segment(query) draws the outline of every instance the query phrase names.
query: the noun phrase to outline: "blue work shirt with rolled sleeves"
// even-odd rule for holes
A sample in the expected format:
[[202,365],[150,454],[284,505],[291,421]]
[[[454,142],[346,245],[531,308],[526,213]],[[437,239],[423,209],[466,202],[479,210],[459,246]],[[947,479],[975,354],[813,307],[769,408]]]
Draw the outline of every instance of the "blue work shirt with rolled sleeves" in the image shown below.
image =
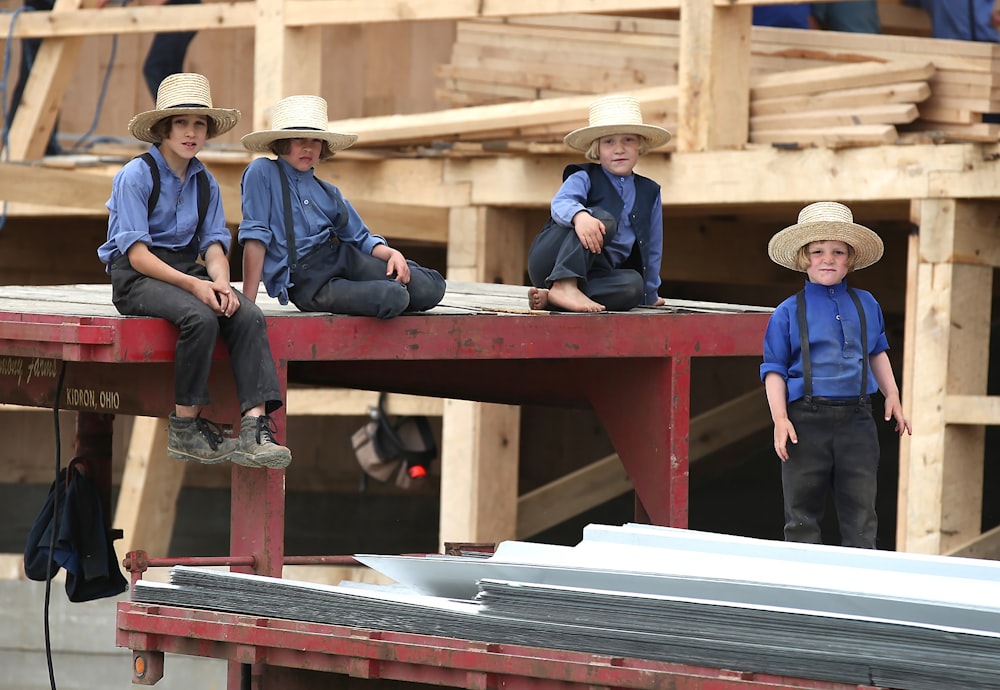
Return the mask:
[[149,148],[160,174],[160,192],[151,216],[147,207],[153,186],[152,174],[146,162],[138,158],[129,161],[113,178],[111,198],[106,203],[109,213],[107,241],[98,248],[98,257],[107,265],[127,252],[138,241],[152,248],[180,250],[190,245],[196,233],[198,224],[198,192],[196,174],[204,170],[209,182],[209,202],[197,248],[199,256],[203,256],[212,243],[219,242],[228,255],[232,236],[226,225],[218,184],[197,158],[190,159],[184,183],[167,164],[156,145]]
[[[248,240],[257,240],[265,244],[266,252],[263,267],[262,280],[269,295],[278,299],[281,304],[288,304],[288,288],[293,285],[288,267],[288,256],[282,188],[279,174],[284,174],[289,183],[296,254],[300,258],[333,239],[353,245],[368,255],[378,244],[388,244],[384,238],[371,232],[352,205],[346,200],[335,186],[320,181],[315,177],[313,168],[300,172],[281,159],[257,158],[246,168],[242,181],[242,219],[237,236],[242,245]],[[341,224],[341,213],[346,213],[346,223],[338,230],[334,229]]]
[[[871,293],[864,290],[854,289],[864,310],[866,321],[867,343],[861,343],[861,326],[858,311],[847,290],[846,280],[830,287],[807,281],[805,290],[808,336],[813,383],[812,395],[837,399],[857,398],[861,393],[862,357],[871,357],[889,349],[881,308]],[[786,380],[789,403],[805,396],[796,295],[781,302],[771,316],[765,333],[763,361],[759,371],[762,382],[771,371],[779,374]],[[879,389],[869,366],[868,382],[865,394],[870,395]]]
[[[638,237],[630,216],[636,201],[635,175],[621,176],[614,175],[601,168],[623,201],[623,205],[614,239],[605,249],[614,267],[620,267],[628,258],[636,241],[648,244],[648,265],[643,267],[645,278],[645,304],[653,304],[658,298],[658,289],[661,283],[660,272],[662,258],[663,232],[662,198],[657,194],[650,215],[649,238]],[[587,210],[586,204],[591,188],[591,179],[586,171],[581,170],[569,175],[551,201],[550,215],[560,224],[573,227],[572,219],[578,212]]]

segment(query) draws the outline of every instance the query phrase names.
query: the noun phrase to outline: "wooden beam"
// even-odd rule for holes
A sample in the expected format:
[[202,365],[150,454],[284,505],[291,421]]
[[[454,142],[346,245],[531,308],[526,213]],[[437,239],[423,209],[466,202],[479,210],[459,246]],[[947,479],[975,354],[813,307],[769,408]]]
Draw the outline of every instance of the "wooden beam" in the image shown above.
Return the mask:
[[[731,204],[808,203],[816,199],[815,179],[824,179],[824,196],[850,202],[904,200],[940,195],[1000,197],[1000,162],[985,157],[982,147],[957,145],[953,146],[885,146],[838,150],[818,149],[786,151],[769,147],[756,147],[742,151],[676,152],[669,156],[652,152],[641,158],[636,170],[661,184],[664,206],[717,206],[720,213]],[[444,163],[449,169],[448,179],[472,182],[472,203],[491,205],[547,207],[558,185],[563,167],[570,162],[579,162],[579,158],[547,157],[495,157]],[[771,176],[752,173],[761,170],[781,170],[782,185],[775,185]]]
[[[633,486],[617,454],[612,454],[519,497],[518,502],[517,539],[530,537],[631,490]],[[691,419],[690,427],[689,464],[703,461],[705,457],[772,425],[763,388],[744,394]]]
[[748,142],[751,7],[712,6],[699,0],[681,0],[681,38],[679,56],[679,89],[677,147],[679,151],[690,152],[742,147]]
[[752,99],[750,107],[751,117],[784,114],[790,115],[808,110],[827,109],[835,109],[864,106],[874,106],[895,103],[919,103],[926,100],[931,94],[931,88],[925,80],[876,86],[833,90],[820,93],[788,96],[768,99],[764,98]]
[[519,431],[519,407],[450,399],[444,402],[442,428],[439,546],[448,541],[487,542],[497,543],[516,537],[516,526]]
[[945,398],[944,417],[947,424],[956,424],[994,426],[1000,426],[1000,396],[974,395],[947,395]]
[[949,424],[946,415],[948,395],[985,395],[986,389],[992,294],[992,267],[959,263],[950,248],[959,244],[983,211],[978,204],[998,205],[983,201],[925,200],[920,203],[920,262],[918,266],[913,340],[903,346],[913,349],[913,371],[911,416],[913,431],[905,461],[906,482],[901,484],[896,550],[925,553],[942,553],[979,535],[981,526],[984,431],[983,426]]
[[[95,212],[107,214],[105,203],[110,196],[112,175],[101,173],[94,174],[79,170],[58,170],[50,168],[13,163],[0,163],[0,200],[78,210],[85,214]],[[58,189],[58,194],[53,194],[52,189]]]
[[751,132],[750,141],[759,144],[780,144],[802,147],[812,145],[820,145],[834,149],[840,147],[886,145],[895,143],[898,138],[897,128],[889,124],[869,124],[852,126],[832,126],[809,129],[801,129],[755,130]]
[[[254,83],[252,125],[254,130],[267,129],[270,125],[270,109],[282,98],[296,94],[319,93],[322,69],[320,31],[317,26],[290,27],[287,22],[287,11],[288,3],[284,0],[256,0],[257,11],[255,28],[258,39],[254,43]],[[302,65],[315,65],[316,69],[303,69]]]
[[912,122],[919,116],[915,103],[899,103],[895,104],[865,105],[835,109],[805,109],[795,113],[789,113],[753,116],[750,120],[751,132],[762,130],[779,130],[792,131],[800,129],[883,124],[900,124]]
[[[43,40],[36,56],[24,89],[20,103],[9,130],[6,158],[11,161],[23,161],[42,157],[48,142],[64,96],[74,72],[74,67],[83,44],[83,38],[74,37]],[[70,13],[82,7],[94,7],[98,0],[56,0],[51,14]]]
[[516,539],[526,539],[632,490],[632,483],[617,454],[612,454],[521,496],[518,498]]
[[751,99],[768,99],[835,90],[868,87],[910,81],[925,81],[935,73],[934,63],[927,59],[915,58],[911,60],[901,60],[885,63],[871,61],[759,75],[751,81]]
[[[286,400],[287,416],[328,416],[332,415],[365,416],[370,408],[378,404],[379,392],[336,388],[307,388],[289,387]],[[443,404],[441,399],[422,396],[395,394],[387,394],[385,408],[387,413],[393,415],[411,415],[440,416],[443,411]]]
[[[920,238],[915,229],[909,235],[907,245],[903,357],[901,372],[901,403],[912,424],[915,409],[914,398],[914,382],[916,374],[913,343],[915,342],[917,330],[916,308],[919,278],[919,256]],[[899,445],[896,520],[896,549],[903,552],[907,530],[905,523],[908,510],[910,460],[912,456],[912,435],[904,434],[900,439]],[[922,203],[918,201],[910,201],[910,219],[915,228],[920,226],[920,211]]]
[[73,12],[35,11],[19,15],[13,25],[10,15],[0,15],[0,33],[17,38],[62,38],[101,35],[122,35],[167,32],[251,28],[255,25],[257,13],[255,2],[238,1],[234,2],[215,2],[191,5],[110,7],[99,9],[79,9]]
[[771,425],[770,413],[762,385],[760,389],[750,391],[691,419],[690,428],[689,463],[699,462],[712,453],[716,452]]
[[681,4],[681,0],[589,0],[585,3],[568,3],[564,0],[287,0],[288,25],[336,24],[481,18],[557,14],[566,12],[569,7],[575,12],[598,13],[619,13],[633,11],[677,9]]
[[136,417],[134,420],[112,527],[123,529],[123,539],[117,547],[122,554],[140,548],[155,558],[167,557],[175,521],[177,500],[184,480],[186,463],[168,458],[166,453],[167,441],[167,420],[148,417]]
[[1000,525],[946,552],[946,555],[958,557],[987,559],[992,560],[1000,560]]
[[[537,126],[554,122],[560,124],[576,120],[584,124],[588,121],[589,106],[596,96],[589,94],[516,103],[476,106],[451,109],[426,113],[379,116],[332,121],[329,127],[335,131],[355,133],[359,135],[359,145],[386,145],[424,141],[440,138],[450,138],[479,131],[487,131]],[[628,91],[636,96],[644,107],[674,110],[676,106],[677,90],[673,85]]]
[[[446,541],[499,542],[517,537],[518,470],[520,438],[520,407],[456,400],[446,400],[443,407],[441,462],[441,486],[439,532],[440,546]],[[447,277],[449,281],[495,282],[510,285],[521,285],[526,267],[526,234],[520,210],[506,208],[461,207],[452,209],[449,222],[449,241]]]

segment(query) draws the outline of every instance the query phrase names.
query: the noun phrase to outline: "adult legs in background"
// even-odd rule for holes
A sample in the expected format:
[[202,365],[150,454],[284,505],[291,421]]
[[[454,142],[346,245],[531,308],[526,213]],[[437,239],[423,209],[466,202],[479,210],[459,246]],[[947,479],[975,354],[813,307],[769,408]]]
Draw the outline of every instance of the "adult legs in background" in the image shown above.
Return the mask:
[[[159,85],[166,76],[184,71],[184,62],[189,45],[197,32],[171,32],[155,34],[152,41],[143,66],[143,75],[151,96],[155,102]],[[165,5],[194,4],[199,4],[201,0],[166,0]]]
[[[155,34],[143,65],[143,75],[152,98],[155,102],[158,87],[164,78],[172,74],[183,72],[183,66],[188,46],[195,36],[197,32],[173,32],[167,33]],[[166,4],[182,4],[169,2]]]

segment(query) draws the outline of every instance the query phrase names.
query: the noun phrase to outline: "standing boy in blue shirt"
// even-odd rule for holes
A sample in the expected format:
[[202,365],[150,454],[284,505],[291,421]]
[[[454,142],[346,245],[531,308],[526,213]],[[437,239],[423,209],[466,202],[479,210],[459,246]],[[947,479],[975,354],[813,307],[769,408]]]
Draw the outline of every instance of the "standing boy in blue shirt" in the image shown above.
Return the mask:
[[261,280],[270,296],[275,297],[283,304],[291,302],[302,311],[317,311],[391,319],[405,311],[425,311],[437,305],[445,294],[446,282],[438,272],[407,260],[400,251],[389,246],[385,239],[372,233],[337,188],[314,177],[314,164],[353,144],[358,136],[328,131],[327,102],[319,96],[301,95],[281,99],[272,110],[272,129],[250,133],[241,139],[247,150],[274,153],[277,159],[257,158],[245,170],[242,182],[242,218],[238,238],[244,246],[243,283],[247,296],[254,300]]
[[661,127],[643,123],[638,100],[631,95],[608,95],[597,99],[590,104],[588,126],[570,132],[563,140],[569,147],[585,154],[590,163],[565,167],[562,185],[550,202],[551,217],[530,245],[528,259],[530,309],[578,312],[625,311],[641,305],[662,305],[665,301],[658,296],[663,238],[663,214],[659,184],[633,172],[640,156],[670,140],[670,133]]
[[785,524],[784,534],[786,541],[822,543],[820,528],[828,493],[832,490],[843,546],[875,548],[877,524],[876,483],[880,449],[869,396],[880,389],[885,397],[885,420],[895,419],[898,434],[911,433],[910,422],[905,418],[887,352],[888,348],[881,308],[870,292],[847,287],[846,274],[875,264],[883,254],[883,243],[876,233],[856,223],[849,208],[836,202],[817,202],[801,210],[797,223],[779,232],[769,241],[768,254],[775,263],[808,275],[803,291],[783,301],[770,318],[765,337],[763,362],[760,369],[774,425],[774,448],[782,463]]
[[[115,306],[121,314],[165,318],[179,328],[175,359],[175,409],[169,420],[167,455],[177,459],[216,463],[228,460],[248,467],[285,468],[291,461],[290,451],[275,441],[273,421],[269,414],[282,406],[280,386],[260,309],[231,286],[227,254],[232,236],[225,223],[218,185],[196,156],[209,138],[225,133],[237,124],[240,111],[213,107],[208,80],[200,74],[181,73],[168,76],[159,86],[155,109],[135,115],[128,128],[136,139],[151,143],[147,158],[136,157],[115,174],[109,208],[108,240],[98,249],[98,256],[109,268]],[[208,381],[215,345],[220,334],[228,347],[242,415],[239,439],[224,438],[219,425],[200,416],[201,408],[210,403]]]

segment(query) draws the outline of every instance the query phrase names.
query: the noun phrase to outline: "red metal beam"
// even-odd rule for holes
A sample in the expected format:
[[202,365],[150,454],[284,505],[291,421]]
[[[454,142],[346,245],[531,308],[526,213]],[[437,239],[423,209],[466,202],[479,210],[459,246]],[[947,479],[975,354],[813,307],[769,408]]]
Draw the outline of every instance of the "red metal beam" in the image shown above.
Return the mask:
[[[728,670],[682,664],[402,633],[382,632],[320,624],[123,602],[118,604],[117,645],[134,650],[199,655],[232,661],[336,673],[361,678],[381,678],[478,690],[505,688],[520,690],[556,690],[597,687],[678,690],[877,690],[867,686]],[[287,682],[282,684],[283,690],[305,687]]]
[[[291,379],[329,385],[518,404],[536,403],[594,407],[635,486],[639,501],[638,512],[657,524],[686,527],[691,369],[692,357],[759,355],[768,314],[671,314],[639,312],[577,315],[417,315],[387,320],[300,313],[267,317],[269,337],[283,387]],[[172,380],[176,329],[164,320],[0,312],[0,401],[97,413],[162,416],[173,407]],[[120,643],[133,648],[217,656],[244,663],[268,663],[306,668],[346,668],[346,673],[415,679],[460,687],[498,687],[501,682],[521,686],[529,676],[520,669],[530,663],[506,652],[462,650],[451,655],[473,654],[476,666],[447,669],[458,660],[432,653],[433,665],[328,650],[300,651],[311,633],[274,629],[276,624],[256,626],[254,639],[242,639],[243,629],[214,620],[201,622],[185,636],[172,633],[180,618],[156,619],[169,628],[142,630],[133,619],[120,613],[119,622],[133,631]],[[284,472],[233,467],[230,556],[242,559],[236,569],[274,576],[281,575],[284,543]],[[578,665],[539,660],[550,674],[578,669],[562,680],[542,674],[546,682],[625,687],[724,688],[787,687],[754,680],[721,678],[709,669],[699,673],[656,669],[654,686],[634,668],[622,679],[619,665],[581,658]],[[238,424],[239,411],[229,366],[215,366],[210,384],[214,404],[205,415]],[[487,659],[509,657],[517,668],[480,666]],[[280,436],[285,432],[284,410],[275,414]],[[67,364],[62,390],[56,388],[62,361]],[[220,343],[214,359],[225,362],[228,354]],[[391,645],[379,654],[391,655],[404,649]],[[157,669],[157,660],[150,658],[147,668]],[[791,683],[788,688],[845,686],[807,686]],[[309,661],[299,666],[299,653]]]

